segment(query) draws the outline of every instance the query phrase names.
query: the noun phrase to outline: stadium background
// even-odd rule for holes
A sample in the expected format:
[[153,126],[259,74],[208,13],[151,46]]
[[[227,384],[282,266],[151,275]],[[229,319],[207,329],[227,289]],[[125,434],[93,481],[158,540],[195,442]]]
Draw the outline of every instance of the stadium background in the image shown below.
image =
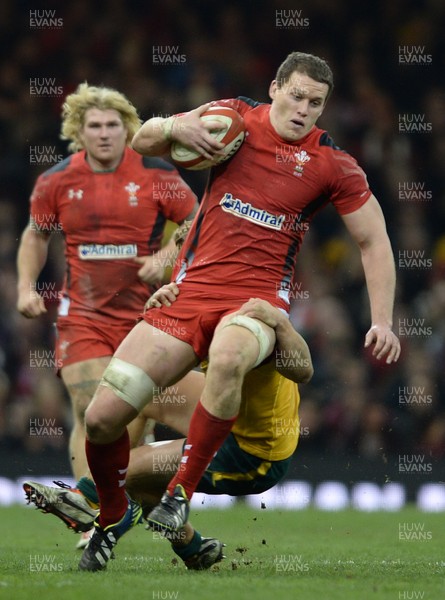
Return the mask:
[[[445,392],[443,384],[445,311],[445,193],[443,165],[445,161],[445,42],[441,31],[445,8],[439,0],[350,3],[346,0],[251,1],[231,2],[165,0],[161,2],[112,1],[91,3],[82,0],[66,5],[6,0],[0,9],[2,55],[0,66],[1,195],[0,200],[0,455],[3,484],[30,473],[36,476],[69,474],[66,452],[70,413],[66,396],[51,367],[36,366],[51,362],[56,304],[63,271],[61,236],[55,234],[50,257],[39,282],[51,309],[46,318],[30,322],[16,313],[15,257],[21,231],[27,222],[28,200],[36,176],[66,155],[66,145],[58,139],[61,101],[82,81],[116,87],[130,98],[144,119],[185,110],[211,99],[244,95],[267,102],[267,89],[278,65],[290,51],[300,50],[326,57],[335,72],[335,90],[319,125],[328,130],[338,145],[354,155],[367,173],[370,185],[383,207],[397,263],[398,285],[394,327],[402,342],[402,357],[396,366],[379,365],[361,346],[370,321],[359,255],[334,211],[324,211],[313,223],[303,245],[295,288],[299,293],[292,307],[292,319],[310,344],[316,372],[311,383],[301,388],[301,439],[289,477],[309,483],[313,491],[325,480],[342,481],[349,491],[360,481],[373,482],[382,491],[386,481],[402,485],[407,500],[417,500],[420,485],[444,481],[445,429]],[[183,172],[184,177],[198,194],[203,190],[206,175]],[[435,492],[433,506],[445,508],[443,483]],[[53,429],[50,435],[35,434],[42,425]],[[13,496],[5,491],[3,503]]]

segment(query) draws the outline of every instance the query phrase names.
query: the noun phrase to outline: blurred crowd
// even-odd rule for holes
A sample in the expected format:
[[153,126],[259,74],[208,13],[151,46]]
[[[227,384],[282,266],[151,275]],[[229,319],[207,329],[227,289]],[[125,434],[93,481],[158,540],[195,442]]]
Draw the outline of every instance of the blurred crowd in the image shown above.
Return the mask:
[[[187,110],[209,100],[242,95],[267,102],[267,89],[280,62],[294,49],[325,57],[335,72],[335,90],[318,125],[328,130],[338,145],[355,156],[368,175],[369,185],[382,205],[394,251],[398,275],[394,331],[401,336],[402,354],[397,366],[381,364],[362,346],[369,323],[369,310],[359,253],[333,209],[320,213],[311,224],[300,255],[291,318],[310,345],[316,371],[311,383],[301,387],[302,447],[322,453],[354,453],[373,460],[396,454],[416,453],[439,458],[445,456],[445,394],[443,372],[445,357],[445,92],[445,39],[440,28],[445,18],[445,5],[439,0],[350,3],[346,0],[253,1],[167,0],[141,3],[134,0],[80,1],[53,5],[5,0],[0,6],[0,127],[2,150],[0,157],[0,445],[38,451],[47,446],[65,448],[67,435],[30,435],[31,423],[69,430],[71,417],[67,397],[51,363],[57,297],[63,275],[63,237],[55,233],[48,262],[40,279],[49,306],[46,317],[32,322],[17,314],[15,260],[19,237],[28,217],[28,199],[36,176],[66,155],[66,145],[59,140],[61,102],[82,81],[116,87],[131,99],[143,119]],[[202,193],[206,174],[181,173],[198,195]]]

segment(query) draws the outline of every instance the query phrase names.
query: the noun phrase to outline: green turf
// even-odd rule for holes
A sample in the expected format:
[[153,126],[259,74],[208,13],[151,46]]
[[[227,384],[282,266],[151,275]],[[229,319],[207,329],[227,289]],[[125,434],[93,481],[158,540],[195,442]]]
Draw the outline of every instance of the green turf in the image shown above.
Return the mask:
[[218,537],[227,544],[225,560],[208,572],[190,572],[174,560],[168,544],[140,526],[121,539],[116,549],[116,559],[110,562],[106,572],[84,573],[77,570],[80,553],[74,550],[76,536],[54,517],[29,508],[16,507],[0,509],[0,597],[16,600],[68,600],[82,598],[86,600],[251,600],[281,599],[324,600],[398,600],[403,599],[442,600],[445,596],[445,527],[443,514],[426,514],[409,507],[398,513],[321,512],[313,510],[297,511],[266,510],[256,511],[239,505],[226,511],[206,510],[192,513],[194,523],[202,533]]

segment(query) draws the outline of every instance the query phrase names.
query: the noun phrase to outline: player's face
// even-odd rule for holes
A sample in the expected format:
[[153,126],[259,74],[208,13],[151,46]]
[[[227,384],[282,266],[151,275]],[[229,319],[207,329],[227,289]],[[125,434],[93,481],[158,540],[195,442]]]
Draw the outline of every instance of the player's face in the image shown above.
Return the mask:
[[80,137],[87,154],[87,160],[94,169],[111,169],[117,167],[120,161],[126,145],[127,131],[123,123],[119,112],[113,109],[101,110],[94,108],[90,108],[85,112],[84,123],[80,133]]
[[272,81],[269,91],[272,102],[270,113],[271,123],[279,136],[288,141],[294,142],[302,138],[308,133],[322,113],[325,105],[329,88],[327,84],[318,82],[305,74],[294,71],[290,78],[279,86],[276,80]]

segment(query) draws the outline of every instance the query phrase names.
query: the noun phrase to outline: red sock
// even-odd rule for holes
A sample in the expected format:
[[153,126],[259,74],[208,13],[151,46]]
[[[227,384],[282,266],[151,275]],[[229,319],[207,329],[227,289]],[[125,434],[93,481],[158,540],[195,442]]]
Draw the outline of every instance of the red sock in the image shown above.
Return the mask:
[[125,493],[125,478],[129,460],[130,445],[128,432],[126,429],[124,434],[113,442],[106,444],[95,444],[86,439],[86,454],[91,473],[97,488],[100,505],[99,524],[103,528],[120,521],[128,506],[128,499]]
[[197,486],[207,467],[231,430],[232,426],[236,419],[236,416],[230,419],[222,419],[212,415],[205,409],[199,401],[192,416],[183,456],[178,471],[167,487],[168,491],[172,495],[176,485],[181,484],[184,488],[188,498],[191,498]]

